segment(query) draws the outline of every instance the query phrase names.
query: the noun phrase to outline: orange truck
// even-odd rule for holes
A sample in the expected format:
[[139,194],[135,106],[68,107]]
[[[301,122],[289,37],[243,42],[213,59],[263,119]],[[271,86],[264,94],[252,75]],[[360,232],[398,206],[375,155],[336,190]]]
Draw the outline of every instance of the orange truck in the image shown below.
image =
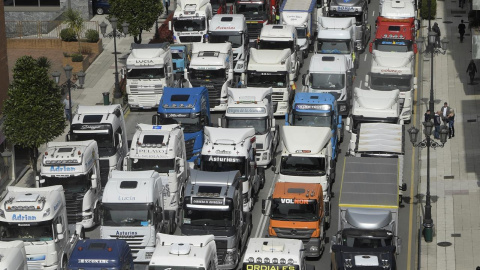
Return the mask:
[[[293,239],[298,239],[302,240],[305,247],[305,255],[308,257],[318,257],[322,254],[325,244],[325,233],[326,229],[325,222],[325,212],[322,185],[314,183],[299,183],[277,182],[274,189],[273,195],[266,200],[262,200],[262,214],[269,212],[269,226],[268,231],[269,235],[273,237]],[[270,211],[267,211],[269,206]]]

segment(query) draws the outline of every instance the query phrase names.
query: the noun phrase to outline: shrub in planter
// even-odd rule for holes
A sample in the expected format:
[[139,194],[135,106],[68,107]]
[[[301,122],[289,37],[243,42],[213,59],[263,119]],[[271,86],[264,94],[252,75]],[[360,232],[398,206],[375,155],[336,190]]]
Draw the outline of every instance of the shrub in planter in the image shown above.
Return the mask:
[[81,62],[85,59],[84,58],[82,54],[73,54],[71,56],[72,58],[72,62]]
[[60,39],[61,37],[62,41],[68,42],[77,41],[76,35],[73,29],[69,28],[64,28],[66,29],[61,30],[60,35]]
[[431,4],[431,10],[429,15],[428,1],[427,0],[423,0],[421,4],[421,15],[422,19],[426,20],[431,19],[435,19],[436,13],[437,4],[436,6],[436,0],[430,0]]
[[93,29],[88,29],[85,34],[85,35],[87,42],[91,43],[95,43],[99,41],[100,38],[99,35],[98,31],[97,31]]

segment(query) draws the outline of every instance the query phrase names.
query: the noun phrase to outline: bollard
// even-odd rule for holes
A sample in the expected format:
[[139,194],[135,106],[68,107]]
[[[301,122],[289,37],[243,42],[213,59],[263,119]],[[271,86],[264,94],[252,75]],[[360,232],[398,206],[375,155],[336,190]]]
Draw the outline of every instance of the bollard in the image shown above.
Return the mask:
[[110,105],[109,96],[110,93],[108,92],[104,92],[102,93],[103,97],[103,103],[105,106]]
[[425,241],[429,243],[433,241],[433,225],[432,223],[426,224],[428,223],[424,223],[424,237]]

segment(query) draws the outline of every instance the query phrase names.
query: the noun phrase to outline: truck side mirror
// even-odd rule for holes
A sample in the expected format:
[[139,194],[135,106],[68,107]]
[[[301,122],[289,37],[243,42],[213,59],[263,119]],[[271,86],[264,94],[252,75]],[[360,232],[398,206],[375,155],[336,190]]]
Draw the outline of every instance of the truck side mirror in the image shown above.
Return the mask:
[[125,79],[125,72],[126,74],[125,68],[123,68],[120,70],[121,76],[122,77],[120,78]]
[[117,134],[117,138],[119,143],[118,144],[120,148],[123,146],[122,134]]
[[71,137],[70,138],[70,133],[68,133],[65,137],[66,142],[67,141],[70,141]]
[[97,177],[96,175],[92,175],[91,184],[92,189],[96,189],[97,187]]
[[172,21],[169,21],[168,24],[168,28],[171,32],[172,30]]
[[298,53],[300,50],[300,46],[298,45],[297,46],[296,44],[295,49]]
[[57,238],[60,240],[64,239],[64,236],[63,227],[61,223],[57,223],[56,226],[57,234]]
[[152,125],[158,125],[159,121],[159,116],[160,115],[156,114],[152,116]]
[[398,237],[397,238],[397,246],[396,253],[399,254],[401,253],[402,241],[402,239]]
[[218,127],[222,127],[222,117],[221,117],[217,119],[217,121]]
[[372,53],[373,49],[373,42],[370,42],[369,45],[369,52]]
[[415,42],[413,45],[413,50],[416,55],[418,51],[418,49],[417,45]]
[[274,118],[273,117],[271,124],[272,122],[271,126],[271,130],[273,133],[276,129],[276,123]]
[[266,208],[265,210],[266,206],[266,199],[262,199],[262,214],[265,215],[266,213]]
[[306,78],[307,74],[303,74],[302,77],[302,85],[305,86],[306,86]]
[[337,240],[337,236],[335,235],[334,235],[330,237],[330,245],[332,246],[336,244]]
[[351,118],[349,117],[347,117],[345,125],[345,129],[348,133],[349,132],[351,131],[350,126],[351,122]]
[[417,77],[414,77],[413,81],[414,87],[415,88],[417,88]]
[[173,72],[172,71],[172,66],[167,66],[167,77],[173,76],[172,75]]
[[369,75],[367,75],[369,74],[365,75],[365,79],[364,86],[368,88]]
[[233,75],[233,70],[229,70],[228,73],[228,80],[231,81],[232,81],[234,76]]

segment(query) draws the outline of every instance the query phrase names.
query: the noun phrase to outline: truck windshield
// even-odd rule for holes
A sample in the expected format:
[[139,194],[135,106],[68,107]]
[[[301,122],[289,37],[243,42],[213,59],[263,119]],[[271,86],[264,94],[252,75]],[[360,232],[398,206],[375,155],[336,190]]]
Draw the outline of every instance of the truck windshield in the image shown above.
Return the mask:
[[65,192],[82,193],[86,192],[91,186],[91,180],[88,176],[84,174],[84,175],[64,177],[65,178],[58,177],[54,177],[42,176],[46,183],[40,184],[41,187],[45,187],[57,185],[62,185],[65,191]]
[[177,118],[178,117],[171,118],[167,118],[161,117],[160,120],[160,125],[176,124],[180,124],[182,126],[184,134],[185,133],[193,133],[201,131],[204,127],[201,125],[199,117],[191,118],[187,117]]
[[246,166],[245,157],[236,157],[220,156],[216,156],[202,155],[201,170],[205,171],[218,172],[234,171],[236,170],[240,171],[242,177],[245,177],[245,172]]
[[[302,200],[301,199],[302,203],[295,203],[300,200],[290,199],[273,199],[271,209],[272,209],[271,216],[272,219],[282,220],[296,220],[311,221],[318,220],[317,209],[317,202],[314,200]],[[304,201],[309,202],[304,204]]]
[[[404,42],[406,41],[400,41],[396,42],[394,41],[390,41],[386,42],[385,41],[381,42],[375,42],[375,49],[380,51],[389,52],[405,52],[412,51],[411,46],[409,46]],[[404,45],[400,45],[400,43],[402,44]]]
[[293,114],[292,125],[295,126],[302,126],[323,127],[328,127],[330,128],[332,124],[332,116],[325,115],[306,114],[302,114],[298,112],[294,112]]
[[342,239],[344,247],[345,246],[357,248],[377,248],[391,246],[392,244],[392,239],[390,238],[367,237],[351,236],[347,236]]
[[232,44],[232,48],[237,48],[242,46],[242,37],[240,34],[236,35],[225,35],[217,34],[214,32],[213,32],[209,34],[209,43],[222,43],[229,42]]
[[296,28],[297,38],[302,39],[307,38],[307,28],[302,27],[298,27]]
[[[28,242],[37,241],[51,241],[55,238],[53,236],[54,234],[52,220],[48,221],[32,223],[14,223],[0,222],[0,241],[7,241],[20,240]],[[28,215],[20,213],[16,215],[20,218]]]
[[294,47],[294,42],[292,41],[272,41],[260,40],[258,43],[258,49],[278,50],[290,49],[292,51]]
[[267,133],[267,118],[243,118],[231,117],[227,117],[227,128],[254,128],[255,130],[255,134],[258,135],[262,135]]
[[172,59],[177,60],[183,60],[184,58],[184,52],[173,52],[172,50]]
[[102,212],[101,226],[147,226],[152,224],[154,215],[153,207],[151,204],[131,203],[102,203]]
[[207,70],[203,70],[191,68],[189,70],[190,74],[189,75],[192,81],[196,80],[199,81],[219,81],[224,82],[226,78],[226,74],[225,69]]
[[310,76],[309,81],[310,83],[310,87],[314,89],[325,90],[341,90],[345,88],[345,74],[329,74],[315,73],[311,73]]
[[175,170],[175,164],[174,159],[132,159],[131,170],[134,171],[156,170],[158,173],[167,173],[171,170]]
[[326,174],[325,169],[325,157],[317,157],[295,156],[282,156],[280,170],[280,174],[289,175],[299,175],[318,176],[322,176]]
[[161,79],[165,77],[164,70],[163,68],[150,68],[146,69],[132,69],[128,70],[127,74],[127,78],[130,79]]
[[148,270],[205,270],[205,268],[203,267],[194,267],[176,266],[172,266],[168,265],[162,266],[157,265],[153,266],[149,265],[151,266],[148,266]]
[[[78,128],[72,125],[72,129],[73,131],[71,135],[71,141],[79,141],[94,140],[98,143],[99,155],[101,157],[106,157],[114,155],[116,152],[116,147],[115,147],[112,133],[107,130],[98,130],[86,133],[84,133],[80,130],[81,127]],[[83,133],[76,133],[81,132]]]
[[184,214],[183,223],[186,224],[196,226],[214,226],[218,227],[233,226],[233,215],[231,210],[225,211],[221,211],[217,209],[208,210],[206,209],[185,209]]
[[319,53],[326,54],[350,54],[351,52],[350,40],[325,40],[322,39],[318,40],[318,47],[317,49]]
[[241,14],[245,14],[249,13],[254,14],[263,14],[264,12],[264,8],[262,3],[243,3],[241,4],[237,2],[235,6],[236,8],[236,13]]
[[175,18],[173,20],[173,24],[174,30],[178,32],[197,31],[201,31],[206,30],[206,26],[205,19],[204,17],[186,17],[181,19]]
[[286,88],[288,84],[287,83],[287,78],[286,73],[269,73],[253,72],[249,72],[248,74],[247,81],[248,86],[255,87],[265,87],[282,88]]
[[412,75],[387,75],[375,73],[371,73],[370,78],[370,88],[376,90],[381,90],[386,91],[398,89],[401,91],[410,91],[412,88],[411,84],[412,80]]

